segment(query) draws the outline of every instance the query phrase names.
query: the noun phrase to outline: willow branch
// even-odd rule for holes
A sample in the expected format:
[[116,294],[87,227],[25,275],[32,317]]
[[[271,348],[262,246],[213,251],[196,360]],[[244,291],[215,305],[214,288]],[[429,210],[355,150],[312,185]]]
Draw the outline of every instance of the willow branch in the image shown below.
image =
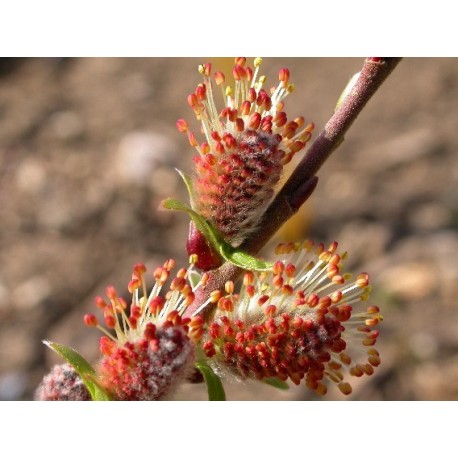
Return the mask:
[[[357,80],[340,106],[334,113],[282,188],[278,193],[262,217],[257,230],[242,244],[241,249],[251,254],[256,254],[269,240],[283,224],[295,214],[315,189],[318,180],[316,174],[324,163],[343,141],[346,133],[367,103],[385,80],[398,64],[402,58],[367,58],[364,63]],[[206,299],[212,291],[223,288],[226,281],[236,279],[243,271],[230,263],[225,263],[221,267],[209,272],[209,280],[204,288],[197,292],[196,299],[193,305],[187,310],[187,314],[192,314]],[[207,307],[200,313],[204,316],[212,312],[211,307]]]

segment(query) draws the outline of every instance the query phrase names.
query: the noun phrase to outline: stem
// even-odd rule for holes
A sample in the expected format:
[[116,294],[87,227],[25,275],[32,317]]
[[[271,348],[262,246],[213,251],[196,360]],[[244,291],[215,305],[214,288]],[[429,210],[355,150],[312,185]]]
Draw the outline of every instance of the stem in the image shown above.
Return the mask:
[[[358,79],[340,106],[329,120],[308,151],[270,205],[259,222],[258,229],[241,245],[241,249],[251,254],[256,254],[285,222],[295,214],[315,189],[317,182],[316,174],[324,163],[343,141],[346,133],[364,107],[385,80],[398,64],[402,58],[367,58],[364,63]],[[196,292],[196,299],[186,312],[188,316],[203,303],[212,291],[223,288],[226,281],[236,279],[243,271],[230,263],[225,263],[220,267],[209,272],[209,280],[204,288]],[[205,318],[213,311],[214,305],[205,308],[200,314]]]

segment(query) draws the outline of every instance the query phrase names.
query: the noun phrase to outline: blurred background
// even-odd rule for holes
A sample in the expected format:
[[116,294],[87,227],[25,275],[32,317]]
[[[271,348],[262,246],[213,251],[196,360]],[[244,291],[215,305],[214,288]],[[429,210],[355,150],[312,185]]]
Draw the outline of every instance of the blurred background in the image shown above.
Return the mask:
[[[99,333],[84,326],[82,316],[94,309],[93,300],[109,283],[125,294],[134,263],[145,262],[150,268],[170,257],[186,263],[185,245],[188,223],[187,216],[157,210],[161,199],[171,196],[186,199],[185,189],[174,168],[191,172],[193,151],[174,125],[181,116],[194,123],[193,114],[185,99],[201,80],[196,66],[212,59],[215,69],[230,70],[233,60],[221,58],[105,58],[35,59],[0,59],[0,400],[32,400],[35,387],[58,359],[40,342],[46,338],[75,348],[90,361],[97,358]],[[458,142],[458,58],[404,59],[369,103],[346,136],[346,140],[321,169],[318,188],[300,213],[276,237],[292,240],[308,237],[327,243],[338,239],[341,249],[349,251],[347,270],[370,272],[374,290],[371,301],[381,306],[385,318],[378,343],[383,363],[372,377],[358,379],[348,399],[332,388],[325,399],[382,400],[458,400],[458,165],[456,153]],[[297,91],[285,101],[288,117],[302,116],[316,124],[315,137],[331,115],[341,91],[353,74],[360,70],[364,59],[265,58],[262,71],[274,85],[280,67],[289,67]],[[303,386],[284,392],[256,383],[227,383],[229,400],[297,400],[318,399]],[[207,399],[204,385],[183,385],[175,398],[195,400]]]

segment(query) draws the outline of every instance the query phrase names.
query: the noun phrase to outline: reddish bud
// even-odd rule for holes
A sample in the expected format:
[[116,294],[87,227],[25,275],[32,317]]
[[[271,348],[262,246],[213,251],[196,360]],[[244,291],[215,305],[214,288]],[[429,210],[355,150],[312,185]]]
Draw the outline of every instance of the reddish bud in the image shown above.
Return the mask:
[[188,238],[186,246],[188,255],[196,254],[198,258],[196,264],[195,262],[196,267],[205,271],[214,269],[220,266],[222,261],[220,257],[203,235],[195,226],[191,220],[190,225]]

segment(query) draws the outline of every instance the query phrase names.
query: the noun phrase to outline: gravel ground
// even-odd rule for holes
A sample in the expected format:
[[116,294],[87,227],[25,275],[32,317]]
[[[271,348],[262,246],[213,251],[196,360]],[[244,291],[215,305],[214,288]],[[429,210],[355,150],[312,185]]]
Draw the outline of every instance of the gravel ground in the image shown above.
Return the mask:
[[[42,377],[58,359],[40,342],[44,337],[76,348],[90,360],[96,358],[99,334],[85,327],[81,319],[109,283],[121,290],[129,282],[132,266],[140,261],[152,266],[169,257],[185,262],[186,216],[157,211],[160,200],[169,196],[185,198],[184,188],[173,167],[191,171],[193,154],[185,138],[175,130],[176,118],[193,119],[185,98],[201,79],[195,67],[208,59],[120,58],[92,58],[84,59],[0,59],[0,400],[30,399]],[[374,289],[372,301],[380,305],[385,316],[379,341],[382,363],[375,375],[359,382],[349,400],[458,400],[458,238],[458,163],[456,159],[458,115],[458,59],[404,59],[356,121],[341,147],[322,168],[318,188],[303,210],[277,237],[292,239],[309,237],[326,243],[336,239],[349,254],[349,269],[370,272]],[[302,115],[316,123],[316,133],[325,125],[346,82],[361,67],[363,59],[287,59],[264,59],[264,72],[273,79],[280,67],[288,66],[298,90],[286,102],[288,114]],[[227,385],[230,400],[317,399],[302,386],[283,392],[253,383]],[[205,399],[205,388],[201,385],[184,385],[176,399]],[[215,66],[228,68],[228,59],[216,58]],[[344,398],[333,389],[325,399]]]

